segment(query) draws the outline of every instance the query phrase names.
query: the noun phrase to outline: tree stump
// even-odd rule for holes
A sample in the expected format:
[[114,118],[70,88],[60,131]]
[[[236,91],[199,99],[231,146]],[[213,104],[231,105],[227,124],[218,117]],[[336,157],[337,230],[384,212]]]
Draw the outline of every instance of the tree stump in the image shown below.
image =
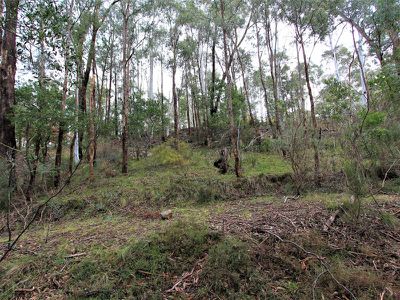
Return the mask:
[[223,148],[220,152],[220,158],[214,162],[214,166],[220,170],[218,171],[222,174],[226,174],[228,170],[229,166],[228,163],[228,152],[227,148]]

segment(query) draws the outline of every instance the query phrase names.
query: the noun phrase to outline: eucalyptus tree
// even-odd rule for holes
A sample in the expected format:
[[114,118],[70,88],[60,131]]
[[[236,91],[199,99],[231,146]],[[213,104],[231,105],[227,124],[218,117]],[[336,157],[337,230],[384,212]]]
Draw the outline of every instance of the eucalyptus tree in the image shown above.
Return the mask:
[[269,63],[270,74],[272,85],[274,104],[275,127],[277,136],[282,134],[281,126],[280,103],[280,95],[279,78],[280,74],[278,56],[278,22],[276,8],[272,6],[272,3],[265,2],[260,6],[262,22],[264,27],[265,35],[265,41],[268,55]]
[[[63,33],[63,29],[67,22],[66,13],[60,3],[56,3],[46,0],[40,0],[32,3],[28,2],[24,3],[23,17],[20,28],[21,53],[22,53],[21,59],[34,75],[35,89],[37,93],[34,99],[35,107],[33,107],[32,116],[37,109],[38,114],[43,113],[45,116],[50,108],[53,112],[53,116],[45,121],[39,122],[40,117],[36,115],[39,120],[33,120],[25,123],[25,137],[26,141],[25,150],[25,155],[27,164],[29,171],[29,181],[26,188],[25,194],[27,199],[30,200],[35,182],[39,161],[45,162],[47,154],[48,144],[52,134],[51,126],[59,126],[58,143],[58,148],[56,154],[55,166],[56,172],[54,180],[55,185],[58,185],[60,176],[61,153],[64,117],[61,112],[65,109],[67,86],[65,80],[63,86],[66,95],[61,99],[55,99],[49,96],[54,88],[54,84],[59,84],[59,82],[53,79],[59,73],[62,68],[60,63],[58,57],[65,54],[57,49],[65,49],[62,39]],[[48,105],[50,100],[46,98],[49,97],[55,100],[59,109],[56,110]],[[23,124],[23,118],[18,118],[19,124]],[[30,149],[33,144],[33,155],[30,154]],[[66,62],[63,69],[68,68],[68,64]],[[39,154],[42,149],[42,155]]]
[[306,43],[308,36],[318,39],[322,39],[327,35],[329,27],[330,20],[330,11],[332,11],[332,2],[325,0],[320,0],[316,1],[312,0],[286,0],[282,1],[277,1],[279,8],[281,17],[294,27],[296,41],[299,45],[303,61],[304,72],[310,105],[312,129],[312,142],[314,153],[314,181],[317,186],[319,186],[321,182],[320,167],[320,155],[318,147],[318,142],[319,138],[318,131],[318,125],[315,110],[315,101],[310,74],[310,67],[308,57],[306,51]]
[[[71,54],[71,43],[73,12],[74,4],[74,0],[70,1],[66,0],[64,6],[64,14],[67,18],[67,21],[62,22],[64,23],[63,37],[62,43],[64,60],[64,70],[63,91],[61,104],[60,106],[61,112],[64,112],[66,108],[66,103],[68,95],[69,78],[70,74]],[[58,129],[57,146],[55,160],[55,167],[54,186],[58,187],[60,182],[61,172],[62,153],[65,128],[66,124],[61,119]]]
[[17,34],[18,13],[20,1],[18,0],[5,0],[5,7],[4,28],[2,31],[3,36],[1,36],[1,61],[0,68],[1,72],[0,81],[0,147],[0,153],[1,157],[10,163],[10,185],[14,184],[15,177],[14,170],[15,150],[16,146],[15,133],[15,127],[12,121],[13,113],[13,107],[15,103],[15,80],[17,56],[16,38]]
[[[15,103],[15,90],[16,58],[17,51],[16,44],[17,28],[19,4],[19,0],[5,0],[5,9],[4,26],[0,36],[1,56],[0,73],[0,159],[4,160],[7,170],[3,170],[8,173],[8,183],[6,187],[2,189],[2,194],[0,197],[0,208],[5,208],[6,212],[6,225],[8,229],[8,233],[9,247],[11,244],[12,233],[10,225],[10,215],[12,195],[16,185],[15,163],[16,153],[15,126],[12,121],[13,115],[13,107]],[[3,18],[3,7],[1,4],[1,15]]]
[[[400,37],[400,3],[395,0],[343,0],[337,7],[337,13],[341,18],[355,28],[369,46],[371,50],[382,66],[388,59],[388,57],[392,56],[398,67],[400,67],[399,61]],[[390,56],[390,51],[392,51]]]
[[255,84],[259,83],[259,85],[262,89],[264,101],[264,103],[266,110],[267,121],[272,132],[273,137],[276,138],[276,132],[275,127],[273,124],[271,113],[272,110],[269,98],[269,94],[267,89],[266,76],[263,66],[265,65],[262,58],[263,54],[262,49],[262,38],[260,33],[261,29],[258,25],[258,19],[255,22],[256,39],[257,57],[258,65],[258,69],[255,74]]
[[[86,112],[86,97],[90,74],[92,70],[92,66],[95,62],[96,56],[96,47],[97,37],[99,30],[107,18],[113,6],[121,0],[115,0],[105,9],[101,0],[93,0],[82,4],[80,8],[81,21],[74,37],[74,42],[76,49],[78,79],[79,86],[78,89],[78,98],[79,108],[83,116]],[[89,42],[89,49],[87,55],[85,68],[83,65],[83,46],[90,28],[91,32]],[[82,152],[83,130],[80,131],[79,138],[79,158],[82,159]],[[95,141],[89,141],[89,143],[95,143]]]
[[[253,11],[251,9],[248,5],[249,4],[242,1],[231,1],[228,3],[223,0],[220,0],[219,10],[220,24],[222,32],[223,40],[224,66],[224,71],[223,80],[226,80],[226,86],[225,95],[227,104],[231,136],[231,144],[235,162],[235,174],[239,178],[242,174],[239,149],[238,128],[235,122],[233,107],[233,100],[232,96],[233,88],[231,74],[231,66],[237,51],[246,36],[251,23]],[[237,28],[244,26],[244,31],[241,37],[233,35]],[[249,9],[250,9],[250,16],[247,21],[245,18]]]
[[129,54],[130,50],[128,45],[129,41],[128,30],[130,18],[131,18],[132,10],[130,0],[121,2],[122,9],[121,10],[123,18],[122,41],[122,59],[123,81],[123,98],[122,121],[122,173],[125,174],[128,172],[128,136],[129,128],[128,130],[129,122],[128,124],[129,104],[129,63],[131,58]]
[[[180,64],[183,70],[182,89],[185,90],[185,97],[182,98],[186,100],[185,106],[186,110],[185,111],[186,118],[189,134],[191,134],[190,105],[189,89],[192,89],[196,81],[192,73],[192,63],[196,54],[196,41],[189,34],[184,40],[180,41],[178,46],[179,50],[179,56]],[[194,108],[194,101],[196,101],[195,93],[192,92],[191,103],[192,101]],[[196,110],[192,109],[192,114],[196,114]],[[193,125],[195,128],[195,121]]]
[[250,53],[247,53],[243,50],[239,49],[237,56],[237,57],[239,64],[242,81],[244,92],[245,97],[247,105],[248,112],[250,119],[250,124],[253,125],[255,124],[255,119],[252,106],[251,100],[251,96],[249,84],[250,84],[248,75],[251,74],[251,57]]
[[178,52],[178,48],[179,38],[181,34],[181,25],[180,15],[183,9],[183,5],[180,1],[172,0],[162,2],[161,7],[166,17],[169,28],[169,48],[172,53],[172,57],[170,63],[172,74],[172,90],[174,125],[174,134],[176,139],[179,139],[179,103],[176,84],[176,80]]

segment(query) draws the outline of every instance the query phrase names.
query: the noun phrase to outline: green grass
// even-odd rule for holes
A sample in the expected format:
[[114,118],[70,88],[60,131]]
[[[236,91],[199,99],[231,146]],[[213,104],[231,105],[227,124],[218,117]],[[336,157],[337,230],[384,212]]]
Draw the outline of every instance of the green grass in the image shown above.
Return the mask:
[[[232,170],[227,175],[220,175],[212,162],[218,158],[218,150],[192,149],[186,163],[175,165],[159,163],[159,158],[152,156],[139,160],[129,160],[129,175],[122,175],[117,161],[100,160],[96,166],[96,177],[94,181],[87,180],[88,174],[87,166],[83,165],[63,195],[54,199],[46,210],[46,216],[51,216],[54,221],[35,225],[21,240],[18,251],[14,251],[5,263],[0,265],[0,299],[13,299],[15,288],[48,287],[52,277],[61,282],[61,288],[52,288],[61,298],[82,299],[163,299],[166,290],[172,287],[184,274],[201,266],[198,284],[193,287],[192,294],[197,299],[217,298],[232,299],[309,299],[312,283],[321,271],[316,262],[310,262],[310,270],[301,271],[300,260],[306,258],[291,246],[270,241],[261,245],[245,239],[214,232],[208,227],[210,219],[229,216],[247,221],[253,219],[254,209],[245,205],[271,204],[271,209],[279,209],[288,205],[282,202],[282,194],[288,195],[285,184],[273,184],[268,177],[285,175],[291,173],[290,164],[278,155],[249,152],[242,152],[244,177],[237,180]],[[368,296],[377,295],[382,291],[380,279],[369,270],[345,266],[346,254],[331,248],[325,237],[316,231],[307,234],[288,237],[331,262],[334,274],[355,290]],[[351,199],[349,194],[315,192],[306,194],[297,201],[323,203],[327,209],[334,210]],[[324,288],[319,288],[317,294],[327,296],[340,289],[328,276],[321,276],[319,285],[324,284]],[[173,209],[173,220],[162,221],[157,216],[162,209]],[[382,214],[382,223],[393,227],[396,221],[392,215]],[[179,299],[185,296],[178,293],[169,293],[170,298]],[[68,257],[77,253],[86,253],[78,258]],[[387,201],[386,196],[377,196],[378,201]],[[366,246],[358,252],[372,252]],[[0,243],[6,242],[6,236],[1,236]],[[370,203],[373,198],[365,198],[364,203]],[[38,253],[28,252],[31,248]],[[231,210],[233,202],[237,205]]]
[[[96,166],[96,179],[92,181],[87,180],[88,170],[85,164],[78,171],[71,184],[76,190],[68,191],[50,203],[49,208],[52,217],[56,219],[94,216],[100,213],[111,213],[116,211],[127,210],[131,207],[145,204],[147,206],[164,207],[174,205],[186,206],[195,203],[206,203],[211,201],[230,200],[237,197],[252,196],[252,185],[257,185],[254,189],[255,195],[268,193],[268,187],[259,179],[259,175],[283,175],[292,172],[289,163],[277,155],[248,152],[242,153],[242,163],[245,177],[240,181],[243,186],[239,185],[233,170],[224,175],[219,174],[218,170],[213,165],[214,160],[218,157],[218,151],[209,149],[195,149],[185,148],[185,156],[188,161],[184,164],[164,164],[159,154],[155,156],[151,155],[147,158],[139,160],[129,160],[129,175],[120,175],[118,164],[112,164],[101,159]],[[244,194],[239,192],[239,190],[245,190]],[[113,176],[109,176],[111,169]]]

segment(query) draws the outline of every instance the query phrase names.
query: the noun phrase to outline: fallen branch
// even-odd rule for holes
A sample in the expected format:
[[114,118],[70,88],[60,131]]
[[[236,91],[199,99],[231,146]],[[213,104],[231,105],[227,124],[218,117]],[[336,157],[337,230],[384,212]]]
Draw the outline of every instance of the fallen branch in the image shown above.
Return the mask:
[[33,287],[30,289],[23,288],[15,289],[15,293],[30,293],[35,291],[36,289],[36,287]]
[[319,274],[316,278],[313,283],[312,292],[313,296],[313,300],[317,299],[315,297],[316,286],[318,281],[321,276],[327,272],[325,269],[324,271]]
[[323,231],[325,232],[329,232],[328,231],[332,224],[333,224],[340,213],[341,211],[341,209],[337,209],[329,218],[325,223],[323,227]]
[[[182,291],[182,289],[178,287],[180,286],[179,285],[183,284],[183,289],[188,286],[192,284],[197,284],[198,280],[198,276],[199,274],[202,270],[203,265],[202,264],[207,257],[207,255],[197,261],[195,265],[190,272],[186,272],[182,274],[181,278],[169,289],[164,293],[171,293],[175,291]],[[185,283],[185,280],[190,277],[194,275],[194,273],[196,277],[194,278],[192,283]]]
[[284,199],[284,203],[285,203],[289,200],[297,200],[301,197],[298,195],[296,196],[285,196]]
[[64,257],[66,258],[74,258],[84,256],[87,254],[84,252],[80,253],[72,254],[70,255]]

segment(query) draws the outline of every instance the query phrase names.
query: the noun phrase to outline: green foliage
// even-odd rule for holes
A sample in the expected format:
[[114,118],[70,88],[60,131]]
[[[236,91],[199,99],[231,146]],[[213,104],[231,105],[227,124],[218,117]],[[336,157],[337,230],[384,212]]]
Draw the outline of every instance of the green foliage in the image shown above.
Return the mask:
[[386,118],[386,113],[384,112],[370,112],[365,118],[365,127],[369,129],[371,128],[375,128],[381,125],[382,125]]
[[135,113],[129,114],[129,135],[135,139],[139,139],[146,136],[150,136],[152,134],[162,134],[163,129],[161,124],[167,120],[166,112],[168,111],[167,104],[164,100],[163,107],[162,107],[158,100],[153,99],[145,100],[142,93],[136,93],[132,100],[132,110]]
[[177,141],[173,139],[167,140],[167,142],[153,148],[152,151],[152,159],[155,164],[160,165],[166,166],[177,165],[184,165],[188,164],[191,156],[191,150],[190,146],[186,143],[181,141]]
[[317,108],[322,117],[326,118],[326,119],[330,118],[339,121],[347,117],[345,116],[349,114],[351,105],[354,101],[355,97],[355,92],[352,87],[345,83],[334,78],[331,78],[324,80],[325,86],[321,92],[321,96],[323,100],[318,106]]
[[366,191],[366,178],[364,173],[364,169],[358,163],[354,161],[345,161],[344,163],[343,170],[346,176],[347,181],[347,185],[350,191],[354,196],[359,197],[365,195]]
[[17,104],[14,108],[15,114],[14,120],[17,132],[23,132],[28,126],[30,135],[36,138],[44,138],[51,134],[51,128],[59,123],[62,119],[60,107],[61,97],[61,93],[56,84],[55,83],[49,84],[44,87],[40,87],[38,83],[25,85],[16,90],[16,100]]
[[270,138],[266,138],[262,140],[260,145],[259,146],[259,151],[262,153],[270,153],[272,149],[272,142]]

